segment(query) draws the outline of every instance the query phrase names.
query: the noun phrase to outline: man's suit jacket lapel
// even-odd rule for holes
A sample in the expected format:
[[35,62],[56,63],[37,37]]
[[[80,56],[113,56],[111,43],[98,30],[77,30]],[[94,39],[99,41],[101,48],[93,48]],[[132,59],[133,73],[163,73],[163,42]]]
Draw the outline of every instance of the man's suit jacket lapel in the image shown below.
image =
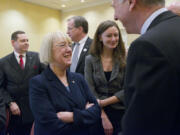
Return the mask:
[[148,29],[149,30],[153,27],[160,23],[160,22],[164,22],[165,20],[178,16],[169,11],[167,11],[163,13],[158,16],[153,20]]
[[74,50],[75,44],[74,42],[72,45],[72,50]]
[[10,66],[8,67],[11,72],[11,75],[12,73],[15,79],[16,77],[15,81],[16,79],[16,82],[22,82],[24,79],[24,70],[22,70],[16,58],[14,53],[11,53],[8,61]]
[[28,72],[30,67],[31,67],[32,63],[31,65],[32,61],[32,57],[27,51],[26,56],[26,61],[24,71],[24,73],[27,73]]
[[88,51],[90,44],[91,41],[89,37],[88,38],[86,41],[84,46],[82,50],[78,61],[77,67],[78,69],[78,67],[83,60],[84,58],[85,60],[85,57],[88,52]]
[[16,71],[21,72],[22,72],[22,71],[18,62],[16,58],[14,53],[11,53],[10,56],[9,63],[13,69],[14,67]]
[[27,73],[31,65],[32,61],[32,57],[27,51],[26,56],[26,61],[24,70],[21,69],[19,64],[16,58],[15,59],[15,55],[13,52],[10,56],[10,58],[9,63],[13,66],[10,66],[14,68],[18,71],[21,72],[25,73],[23,72]]

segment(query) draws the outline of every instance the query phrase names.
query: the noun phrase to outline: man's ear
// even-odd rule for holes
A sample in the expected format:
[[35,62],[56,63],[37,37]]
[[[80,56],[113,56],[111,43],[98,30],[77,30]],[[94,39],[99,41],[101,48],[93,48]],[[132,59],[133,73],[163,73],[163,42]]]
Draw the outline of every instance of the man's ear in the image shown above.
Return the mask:
[[82,32],[83,32],[83,28],[84,27],[80,26],[77,28]]
[[14,47],[14,45],[16,41],[15,40],[11,40],[12,47],[13,45]]
[[128,0],[129,2],[129,11],[132,11],[136,5],[137,4],[137,0]]

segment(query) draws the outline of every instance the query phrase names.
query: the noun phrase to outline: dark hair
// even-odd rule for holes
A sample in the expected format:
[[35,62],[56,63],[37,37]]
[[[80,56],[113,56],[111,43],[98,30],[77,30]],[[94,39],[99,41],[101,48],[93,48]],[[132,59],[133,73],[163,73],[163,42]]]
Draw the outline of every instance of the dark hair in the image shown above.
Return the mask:
[[79,27],[81,26],[83,28],[83,32],[86,33],[88,33],[88,23],[86,19],[84,17],[80,16],[74,16],[69,19],[68,20],[68,21],[73,20],[74,22],[74,27],[78,28]]
[[23,31],[18,31],[20,30],[13,32],[11,36],[11,40],[15,40],[16,41],[18,37],[16,36],[19,34],[25,34],[25,32]]
[[120,62],[120,68],[124,68],[126,64],[126,52],[124,43],[122,39],[120,30],[118,26],[114,21],[108,20],[106,21],[105,21],[101,23],[100,24],[97,29],[95,33],[94,38],[92,44],[90,48],[90,54],[92,55],[100,58],[100,56],[102,53],[103,49],[103,45],[102,41],[99,40],[101,39],[99,39],[103,32],[104,33],[109,27],[113,27],[113,26],[117,28],[119,33],[119,41],[117,46],[113,51],[113,59],[118,59]]

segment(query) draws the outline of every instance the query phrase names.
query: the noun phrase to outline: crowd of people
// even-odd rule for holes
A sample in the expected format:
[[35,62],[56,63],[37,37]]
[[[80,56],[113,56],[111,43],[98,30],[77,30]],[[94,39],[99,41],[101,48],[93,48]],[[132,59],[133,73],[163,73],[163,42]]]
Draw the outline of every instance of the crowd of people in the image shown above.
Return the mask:
[[16,31],[11,34],[11,43],[14,51],[0,59],[0,135],[86,135],[180,135],[180,65],[178,57],[180,57],[180,40],[179,36],[180,30],[179,23],[180,25],[180,7],[178,2],[165,8],[165,0],[112,0],[112,6],[114,9],[114,19],[121,21],[128,34],[140,34],[139,38],[132,42],[127,53],[122,38],[121,32],[116,22],[109,20],[104,21],[99,24],[92,40],[88,35],[88,22],[83,16],[73,16],[67,20],[67,34],[60,31],[49,33],[43,38],[39,53],[28,51],[29,45],[29,40],[27,34],[23,31]]

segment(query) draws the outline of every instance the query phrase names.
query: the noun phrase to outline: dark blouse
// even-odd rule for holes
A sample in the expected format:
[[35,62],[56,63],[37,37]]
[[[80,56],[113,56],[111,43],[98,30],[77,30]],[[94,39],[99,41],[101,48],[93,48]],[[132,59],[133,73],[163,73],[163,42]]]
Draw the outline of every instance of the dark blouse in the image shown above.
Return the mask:
[[104,71],[105,75],[107,81],[109,81],[111,76],[112,71]]

